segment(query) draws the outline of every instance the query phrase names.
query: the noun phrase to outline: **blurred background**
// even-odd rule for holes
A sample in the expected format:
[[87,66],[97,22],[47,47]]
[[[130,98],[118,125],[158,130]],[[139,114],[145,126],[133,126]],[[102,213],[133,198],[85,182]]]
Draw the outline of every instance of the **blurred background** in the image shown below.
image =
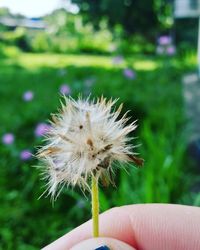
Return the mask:
[[20,0],[0,0],[0,7],[0,163],[0,249],[36,250],[49,243],[90,218],[90,197],[86,197],[78,190],[69,190],[65,188],[53,206],[49,197],[37,200],[44,190],[44,182],[40,180],[39,172],[34,166],[39,164],[32,155],[36,152],[36,147],[43,144],[42,137],[49,128],[50,113],[55,113],[60,105],[59,100],[61,94],[70,95],[76,98],[78,94],[96,96],[103,95],[107,97],[119,98],[124,104],[124,111],[129,110],[133,120],[138,119],[139,126],[134,134],[136,144],[140,145],[136,150],[145,161],[145,165],[143,169],[130,168],[128,172],[116,170],[116,187],[105,188],[100,186],[101,212],[114,206],[136,203],[149,203],[153,202],[186,204],[200,206],[200,87],[198,68],[198,38],[200,7],[200,1],[196,0],[95,0],[36,0],[32,1]]

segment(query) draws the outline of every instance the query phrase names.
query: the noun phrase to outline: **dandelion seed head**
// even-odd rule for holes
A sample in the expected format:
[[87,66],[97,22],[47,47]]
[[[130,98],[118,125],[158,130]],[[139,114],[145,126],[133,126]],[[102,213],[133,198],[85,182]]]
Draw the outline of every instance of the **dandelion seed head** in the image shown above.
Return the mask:
[[126,162],[131,161],[129,155],[132,155],[133,146],[127,143],[131,140],[127,135],[136,128],[135,122],[125,125],[128,119],[125,115],[119,118],[121,111],[122,105],[117,109],[113,109],[117,100],[107,100],[103,97],[96,100],[90,100],[89,98],[85,100],[80,98],[76,102],[74,99],[64,96],[65,103],[62,106],[60,113],[52,116],[52,125],[46,136],[46,145],[39,149],[37,156],[44,162],[43,172],[44,176],[47,180],[47,187],[48,193],[54,197],[58,195],[64,185],[71,186],[79,185],[84,190],[88,188],[88,180],[94,175],[98,177],[106,176],[109,181],[111,172],[115,161]]

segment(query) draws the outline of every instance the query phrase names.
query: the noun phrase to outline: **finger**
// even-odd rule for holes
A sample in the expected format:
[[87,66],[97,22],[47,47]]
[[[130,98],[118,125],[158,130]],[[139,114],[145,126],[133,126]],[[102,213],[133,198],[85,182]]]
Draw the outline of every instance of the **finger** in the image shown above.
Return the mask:
[[71,250],[100,250],[98,249],[107,250],[135,250],[135,248],[133,248],[125,243],[121,241],[115,239],[109,238],[93,238],[86,240],[82,242],[81,242],[70,249]]
[[[125,206],[120,208],[115,208],[111,209],[100,215],[100,226],[99,224],[100,232],[100,236],[103,237],[108,237],[118,239],[126,242],[129,243],[134,246],[135,241],[134,241],[133,237],[133,233],[128,212],[128,211]],[[67,250],[69,249],[76,244],[82,241],[87,239],[92,238],[92,221],[90,220],[70,232],[57,240],[43,249],[44,250]]]
[[[178,205],[156,204],[147,204],[145,205],[134,205],[116,208],[110,210],[104,213],[100,217],[100,236],[104,236],[114,238],[123,241],[137,249],[160,250],[171,249],[175,250],[200,249],[200,241],[199,237],[200,233],[200,208]],[[46,250],[67,250],[79,242],[92,237],[91,230],[92,232],[92,227],[91,220],[78,227],[43,249]]]

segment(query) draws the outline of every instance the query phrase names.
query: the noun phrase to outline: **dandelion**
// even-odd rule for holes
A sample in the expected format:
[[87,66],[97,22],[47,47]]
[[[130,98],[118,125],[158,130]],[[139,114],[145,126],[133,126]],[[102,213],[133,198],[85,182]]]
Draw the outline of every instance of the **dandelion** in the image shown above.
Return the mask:
[[23,96],[23,100],[27,102],[31,101],[34,97],[34,95],[33,91],[27,91],[25,92],[24,92]]
[[123,72],[125,77],[129,79],[135,79],[135,73],[132,69],[126,68],[126,70],[125,68]]
[[[65,104],[62,104],[62,109],[60,113],[52,116],[52,125],[46,136],[46,145],[39,149],[37,156],[44,162],[43,172],[44,176],[47,180],[47,194],[51,194],[53,198],[57,198],[62,189],[65,185],[74,187],[76,185],[80,186],[83,190],[89,190],[92,195],[93,232],[93,236],[98,236],[98,182],[105,184],[113,183],[111,176],[114,169],[114,162],[118,161],[124,163],[133,162],[141,166],[143,161],[135,156],[133,152],[134,146],[128,144],[131,138],[126,136],[136,128],[135,121],[126,126],[128,119],[125,115],[119,118],[122,108],[121,104],[116,111],[113,107],[117,100],[107,100],[103,97],[95,101],[88,98],[84,100],[80,98],[76,101],[74,99],[65,97]],[[92,182],[92,188],[88,183]]]
[[64,84],[60,86],[60,93],[64,95],[69,95],[71,92],[71,90],[69,86],[70,85]]
[[11,133],[7,133],[3,135],[2,140],[3,144],[8,145],[14,144],[13,143],[15,138],[13,134]]
[[39,123],[36,127],[34,133],[36,137],[40,137],[46,134],[50,128],[50,125],[46,123]]
[[24,161],[30,160],[32,156],[32,154],[30,150],[26,149],[22,151],[21,151],[20,155],[20,159]]

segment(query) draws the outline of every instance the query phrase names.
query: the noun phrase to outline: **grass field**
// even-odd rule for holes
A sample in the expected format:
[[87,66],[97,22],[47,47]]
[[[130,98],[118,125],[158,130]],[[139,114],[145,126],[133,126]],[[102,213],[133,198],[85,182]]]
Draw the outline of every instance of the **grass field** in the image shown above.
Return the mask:
[[[50,113],[54,113],[58,109],[60,96],[59,89],[64,84],[70,88],[71,95],[76,98],[79,93],[86,97],[90,92],[92,96],[104,95],[108,97],[120,98],[120,102],[124,102],[124,111],[129,110],[133,119],[138,119],[139,126],[134,135],[138,138],[133,142],[142,145],[136,149],[145,160],[145,165],[143,169],[139,170],[133,167],[128,170],[128,174],[123,171],[116,170],[116,188],[105,189],[101,186],[101,212],[113,206],[135,203],[157,202],[164,203],[182,203],[199,205],[199,197],[193,195],[190,188],[195,179],[186,154],[186,123],[182,93],[181,77],[186,72],[195,68],[195,56],[189,56],[182,58],[163,58],[140,56],[130,56],[126,58],[119,64],[113,63],[113,56],[77,55],[36,54],[21,53],[13,48],[8,48],[5,57],[0,59],[0,101],[1,113],[0,136],[10,132],[15,135],[15,141],[10,145],[1,144],[0,149],[0,225],[0,249],[7,249],[32,250],[37,249],[52,241],[81,223],[90,218],[90,198],[85,198],[79,190],[73,191],[65,189],[52,207],[49,197],[38,199],[43,190],[38,171],[33,166],[39,163],[33,158],[28,160],[20,159],[20,152],[26,148],[35,153],[35,147],[42,144],[41,137],[36,137],[34,133],[37,124],[47,121],[50,117]],[[25,91],[32,91],[34,98],[30,101],[25,101],[22,97]],[[131,68],[134,72],[134,77],[130,78],[124,75],[124,68]]]

